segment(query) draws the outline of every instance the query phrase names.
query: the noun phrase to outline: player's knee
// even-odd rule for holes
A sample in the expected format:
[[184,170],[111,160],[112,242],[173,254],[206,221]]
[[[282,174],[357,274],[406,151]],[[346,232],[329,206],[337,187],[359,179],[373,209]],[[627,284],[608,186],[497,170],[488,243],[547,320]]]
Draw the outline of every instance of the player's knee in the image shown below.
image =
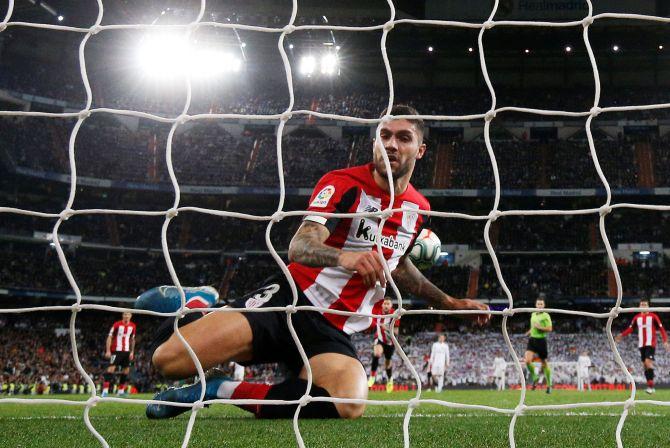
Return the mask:
[[346,419],[355,419],[360,418],[363,414],[365,410],[366,406],[364,403],[337,403],[336,408],[341,418]]
[[164,378],[179,378],[178,364],[179,356],[178,350],[176,350],[168,344],[163,344],[154,351],[152,358],[152,364]]

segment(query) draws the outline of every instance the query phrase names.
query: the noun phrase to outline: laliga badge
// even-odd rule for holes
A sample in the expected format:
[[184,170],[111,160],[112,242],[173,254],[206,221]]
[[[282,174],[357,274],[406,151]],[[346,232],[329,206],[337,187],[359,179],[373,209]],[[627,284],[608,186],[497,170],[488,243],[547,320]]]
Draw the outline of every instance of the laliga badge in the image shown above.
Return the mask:
[[316,196],[310,205],[310,207],[324,208],[327,206],[330,199],[335,192],[335,187],[331,185],[328,185],[321,190]]

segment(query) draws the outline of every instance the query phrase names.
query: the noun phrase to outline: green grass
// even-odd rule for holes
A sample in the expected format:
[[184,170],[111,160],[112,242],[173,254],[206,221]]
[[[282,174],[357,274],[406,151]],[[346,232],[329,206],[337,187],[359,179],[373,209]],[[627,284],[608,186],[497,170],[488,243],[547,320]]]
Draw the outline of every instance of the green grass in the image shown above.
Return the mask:
[[[615,430],[622,407],[587,407],[562,411],[530,412],[518,419],[515,434],[518,447],[548,448],[595,447],[615,447]],[[0,447],[98,447],[98,443],[85,428],[82,417],[84,407],[47,404],[32,405],[4,403],[0,402]],[[478,447],[495,448],[508,446],[508,429],[511,416],[489,412],[447,408],[442,406],[423,404],[414,411],[410,426],[411,445],[418,447]],[[267,421],[254,419],[251,415],[232,406],[217,405],[201,411],[198,415],[189,447],[242,447],[285,448],[296,446],[291,420]],[[354,421],[332,420],[305,420],[300,422],[301,432],[307,447],[403,447],[402,424],[406,407],[400,406],[369,406],[363,418]],[[145,447],[168,448],[181,446],[189,414],[168,421],[150,421],[144,418],[144,405],[100,403],[91,410],[91,422],[113,447]],[[670,407],[639,404],[631,411],[623,431],[623,444],[628,448],[670,447]],[[461,403],[484,404],[512,409],[518,404],[519,391],[448,391],[438,395],[427,391],[422,398],[437,398]],[[629,397],[627,392],[577,392],[560,390],[549,396],[542,391],[528,392],[526,404],[531,405],[625,400]],[[372,393],[370,399],[413,399],[413,393]],[[670,401],[670,390],[659,390],[652,399]],[[640,400],[649,397],[642,393],[637,393]],[[68,396],[71,400],[88,398]]]

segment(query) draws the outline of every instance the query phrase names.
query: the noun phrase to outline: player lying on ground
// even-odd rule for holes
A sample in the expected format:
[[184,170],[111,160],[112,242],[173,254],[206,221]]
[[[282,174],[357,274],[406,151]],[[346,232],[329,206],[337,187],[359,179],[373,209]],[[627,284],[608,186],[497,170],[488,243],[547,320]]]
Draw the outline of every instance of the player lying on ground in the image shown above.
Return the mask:
[[[539,358],[541,362],[547,386],[546,393],[551,393],[552,384],[551,369],[548,363],[548,357],[547,334],[553,330],[552,322],[549,314],[545,312],[533,312],[530,320],[531,328],[526,333],[529,339],[526,351],[524,356],[530,379],[532,383],[532,388],[535,389],[539,378],[535,370],[534,362],[535,358]],[[539,309],[545,309],[545,304],[544,295],[540,294],[535,303],[535,307]]]
[[[418,211],[429,210],[429,203],[409,182],[417,160],[422,158],[426,149],[423,139],[424,126],[421,119],[393,119],[380,124],[381,140],[373,144],[373,163],[327,173],[316,186],[308,208],[309,212],[376,212],[389,206],[389,190],[394,187],[395,199],[393,209],[405,209],[395,213],[385,222],[380,242],[395,283],[405,292],[424,299],[436,308],[481,310],[480,314],[471,315],[471,319],[482,325],[489,320],[488,307],[475,300],[453,298],[428,281],[406,256],[416,235],[426,220]],[[238,299],[232,306],[240,310],[233,312],[189,313],[179,321],[181,333],[191,346],[205,370],[230,361],[245,364],[281,362],[294,374],[282,383],[271,385],[232,381],[218,377],[208,377],[204,399],[228,398],[240,399],[297,400],[306,393],[306,370],[289,330],[286,312],[242,312],[246,309],[292,305],[293,297],[284,276],[269,281],[262,287]],[[335,310],[371,313],[375,304],[384,298],[387,280],[375,245],[379,221],[377,217],[339,219],[308,215],[293,237],[289,249],[289,271],[298,288],[298,305],[314,305]],[[312,369],[313,385],[309,393],[312,397],[367,398],[368,389],[365,370],[350,339],[351,334],[369,329],[372,318],[355,315],[348,316],[310,311],[300,311],[292,315],[292,322]],[[157,329],[152,363],[166,378],[181,379],[196,375],[196,368],[184,345],[173,331],[173,317]],[[303,406],[300,415],[305,418],[357,418],[363,414],[366,404],[317,402]],[[293,418],[297,404],[240,406],[262,418]],[[159,393],[155,399],[191,403],[200,398],[201,386],[197,384]],[[148,405],[147,416],[151,418],[167,418],[186,412],[189,408],[165,405]],[[395,106],[391,112],[395,115],[418,115],[414,109],[406,106]],[[393,185],[389,186],[382,151],[387,152],[393,177]],[[153,309],[153,302],[161,303],[158,297],[141,301],[140,308]]]
[[134,360],[134,354],[136,330],[136,324],[131,322],[132,314],[129,312],[123,312],[121,320],[115,322],[109,332],[106,340],[105,353],[105,357],[110,363],[103,376],[102,396],[105,397],[113,387],[117,373],[117,367],[119,370],[118,377],[118,395],[127,394],[126,387],[131,364]]
[[[641,359],[647,384],[646,393],[651,394],[655,393],[654,382],[654,368],[655,352],[657,340],[656,334],[657,328],[661,333],[665,349],[670,350],[667,334],[658,315],[654,312],[644,311],[635,315],[630,324],[621,334],[616,337],[616,342],[620,342],[624,336],[631,334],[636,325],[638,329],[638,346],[640,351]],[[640,308],[648,309],[650,304],[649,299],[642,299],[639,304]]]
[[[391,332],[398,336],[399,330],[400,319],[396,319],[392,330],[391,327],[393,319],[390,317],[378,317],[374,319],[373,329],[375,337],[373,343],[373,353],[370,377],[368,381],[368,386],[371,387],[375,384],[377,377],[377,371],[382,354],[385,360],[385,368],[387,380],[386,387],[388,393],[393,392],[392,359],[395,351],[395,347],[391,337]],[[386,297],[382,303],[380,312],[374,314],[381,314],[388,315],[394,312],[392,301],[390,297]]]

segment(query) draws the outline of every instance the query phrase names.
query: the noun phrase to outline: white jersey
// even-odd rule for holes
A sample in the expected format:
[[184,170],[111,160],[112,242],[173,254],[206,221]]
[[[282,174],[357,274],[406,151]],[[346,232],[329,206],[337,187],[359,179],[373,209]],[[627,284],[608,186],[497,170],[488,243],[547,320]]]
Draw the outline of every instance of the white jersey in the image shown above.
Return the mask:
[[507,367],[507,363],[504,358],[500,357],[495,357],[494,360],[493,364],[494,372],[494,376],[498,377],[503,375],[505,372]]
[[450,356],[449,347],[447,343],[434,342],[432,346],[431,351],[430,363],[431,367],[431,373],[434,375],[441,375],[444,373],[446,366],[448,366],[450,362]]
[[578,359],[578,367],[579,373],[584,374],[588,374],[588,370],[591,366],[592,364],[589,356],[585,355],[580,355]]

